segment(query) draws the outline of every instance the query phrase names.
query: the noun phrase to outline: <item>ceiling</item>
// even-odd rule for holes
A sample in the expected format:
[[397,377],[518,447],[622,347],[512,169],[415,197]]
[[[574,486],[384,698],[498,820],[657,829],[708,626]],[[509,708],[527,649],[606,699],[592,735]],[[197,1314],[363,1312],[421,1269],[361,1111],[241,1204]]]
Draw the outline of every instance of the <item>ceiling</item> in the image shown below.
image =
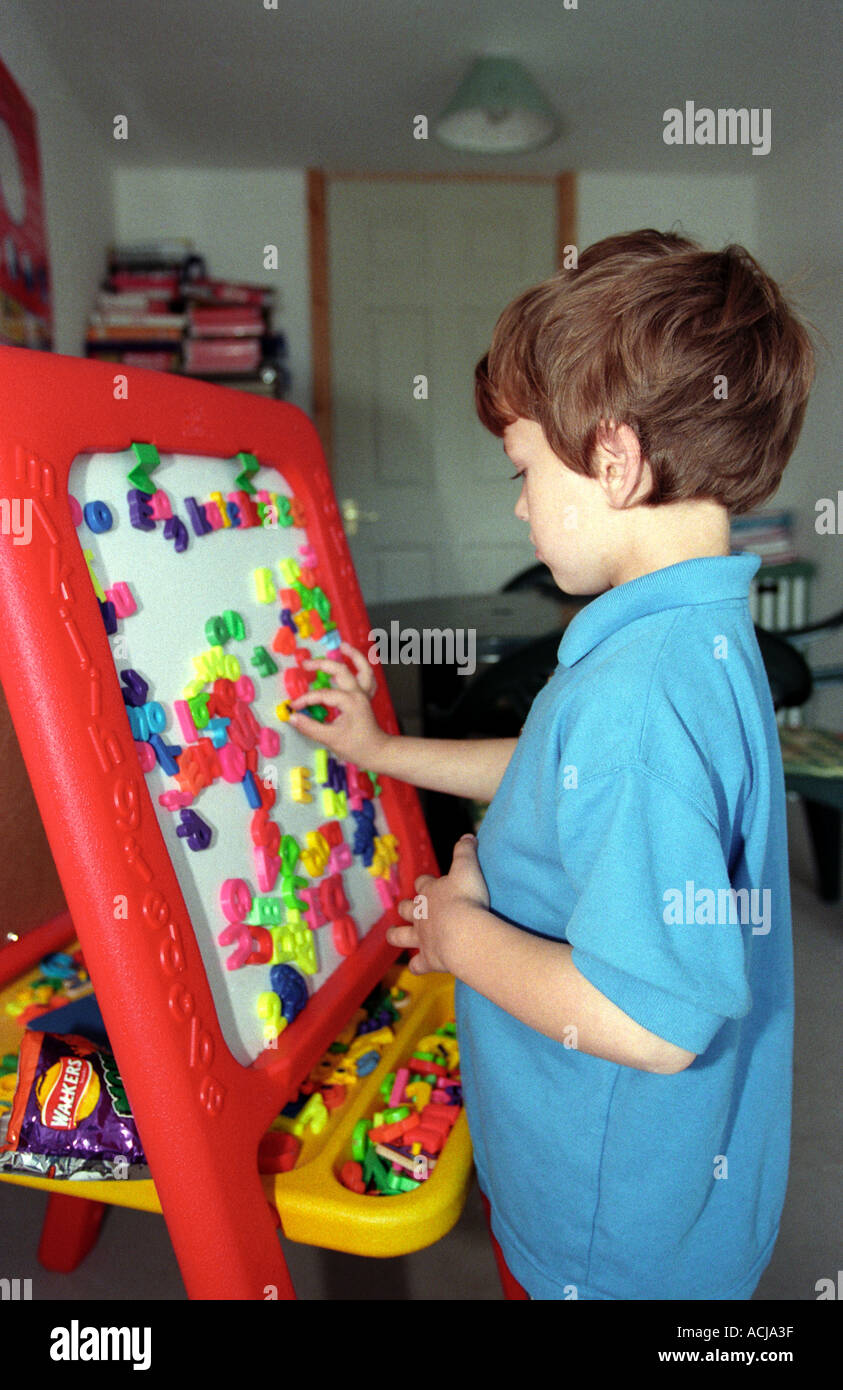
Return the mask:
[[[521,0],[310,0],[3,0],[3,24],[13,25],[17,9],[89,118],[110,134],[114,115],[127,115],[129,139],[115,144],[115,161],[125,165],[319,167],[335,170],[552,173],[564,168],[748,173],[839,114],[840,9],[835,0],[576,0]],[[509,53],[526,63],[560,113],[563,134],[548,148],[528,155],[499,157],[460,156],[434,141],[413,140],[413,117],[424,113],[432,123],[473,58],[484,53]],[[664,112],[691,99],[698,105],[771,109],[772,154],[754,157],[750,147],[666,146],[662,138]]]

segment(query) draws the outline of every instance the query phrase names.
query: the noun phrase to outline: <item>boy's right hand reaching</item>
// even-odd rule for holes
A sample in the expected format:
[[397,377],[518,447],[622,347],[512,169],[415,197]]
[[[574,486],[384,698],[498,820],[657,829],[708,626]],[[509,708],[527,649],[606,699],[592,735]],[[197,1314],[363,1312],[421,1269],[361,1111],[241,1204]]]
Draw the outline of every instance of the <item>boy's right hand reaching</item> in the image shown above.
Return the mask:
[[[380,773],[422,788],[483,801],[492,800],[517,742],[513,739],[471,740],[432,739],[388,734],[378,726],[369,702],[377,689],[375,675],[365,655],[344,641],[338,649],[346,656],[353,670],[338,659],[321,658],[303,662],[304,670],[323,671],[333,679],[331,688],[313,689],[290,701],[292,726],[340,758],[366,771]],[[307,706],[322,705],[339,711],[332,722],[321,722],[307,716]]]
[[[339,649],[354,666],[353,673],[342,661],[326,657],[303,662],[304,670],[323,671],[332,678],[332,687],[311,690],[289,702],[293,712],[289,721],[292,726],[342,759],[366,770],[379,771],[378,762],[391,737],[377,725],[370,702],[377,689],[375,675],[366,657],[347,642],[342,642]],[[306,707],[320,705],[338,710],[338,715],[332,722],[321,722],[310,717],[306,712]]]

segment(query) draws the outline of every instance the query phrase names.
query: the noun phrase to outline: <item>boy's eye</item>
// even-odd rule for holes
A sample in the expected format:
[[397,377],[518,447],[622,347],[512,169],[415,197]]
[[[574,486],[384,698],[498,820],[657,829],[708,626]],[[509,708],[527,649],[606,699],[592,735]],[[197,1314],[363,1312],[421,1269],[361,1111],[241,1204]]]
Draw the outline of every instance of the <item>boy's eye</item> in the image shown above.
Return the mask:
[[511,480],[518,480],[522,479],[523,475],[523,471],[517,471],[511,475]]

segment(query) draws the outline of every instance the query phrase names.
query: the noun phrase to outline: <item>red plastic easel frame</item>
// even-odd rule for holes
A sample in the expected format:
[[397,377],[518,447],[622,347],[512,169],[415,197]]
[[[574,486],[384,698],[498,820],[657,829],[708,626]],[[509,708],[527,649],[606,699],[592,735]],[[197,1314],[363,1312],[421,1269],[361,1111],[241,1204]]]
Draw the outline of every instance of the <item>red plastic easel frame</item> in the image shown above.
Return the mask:
[[[324,570],[339,628],[357,647],[367,645],[368,623],[319,440],[309,419],[295,407],[158,373],[16,349],[0,349],[0,497],[32,501],[32,540],[27,546],[0,535],[0,610],[4,615],[0,676],[76,930],[146,1151],[188,1293],[192,1298],[263,1299],[266,1285],[276,1285],[280,1298],[294,1296],[257,1167],[257,1145],[272,1120],[397,954],[385,939],[386,913],[271,1049],[246,1068],[235,1060],[224,1041],[184,900],[139,765],[105,629],[70,512],[67,490],[70,465],[80,452],[125,452],[134,440],[154,444],[160,452],[231,458],[244,451],[277,468],[307,507],[307,526]],[[412,896],[414,877],[437,869],[417,798],[411,788],[383,779],[382,803],[390,826],[400,842],[401,895]],[[373,706],[382,728],[397,728],[382,672]],[[113,894],[128,895],[128,920],[114,922]],[[115,376],[126,381],[115,399]]]

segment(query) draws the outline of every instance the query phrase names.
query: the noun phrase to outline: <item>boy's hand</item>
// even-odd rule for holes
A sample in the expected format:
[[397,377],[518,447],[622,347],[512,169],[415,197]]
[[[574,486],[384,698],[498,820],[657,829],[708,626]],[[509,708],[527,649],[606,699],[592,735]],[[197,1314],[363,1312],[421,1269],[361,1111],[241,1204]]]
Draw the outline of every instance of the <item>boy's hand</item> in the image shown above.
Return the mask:
[[[303,669],[315,671],[323,670],[332,678],[333,686],[322,689],[313,689],[291,701],[290,705],[295,712],[290,719],[292,726],[341,758],[362,768],[376,770],[379,753],[391,737],[380,729],[371,710],[370,701],[377,689],[375,675],[365,656],[349,644],[343,641],[339,650],[348,656],[355,669],[353,674],[342,661],[325,657],[304,662]],[[339,710],[338,718],[329,723],[311,719],[306,712],[306,706],[321,705]]]
[[426,874],[415,881],[416,900],[402,900],[398,905],[399,916],[412,925],[387,929],[387,938],[393,945],[418,950],[408,967],[412,973],[421,974],[431,971],[450,972],[450,949],[456,933],[464,927],[465,908],[489,908],[489,894],[477,857],[475,836],[465,835],[457,842],[449,875],[436,879]]

